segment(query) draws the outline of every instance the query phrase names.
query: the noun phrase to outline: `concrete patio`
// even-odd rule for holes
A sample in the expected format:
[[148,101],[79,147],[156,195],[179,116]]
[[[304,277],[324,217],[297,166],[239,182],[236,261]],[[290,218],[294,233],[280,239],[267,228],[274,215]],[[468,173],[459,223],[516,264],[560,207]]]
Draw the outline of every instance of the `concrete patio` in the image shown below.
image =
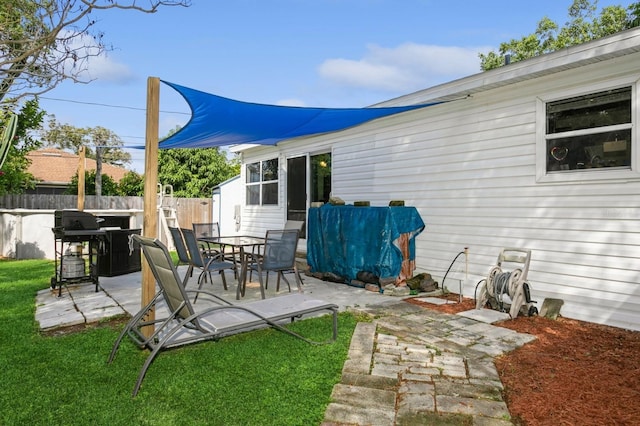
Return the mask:
[[[129,274],[112,277],[99,277],[101,291],[96,292],[92,283],[74,284],[62,287],[62,297],[57,297],[58,290],[46,289],[39,292],[36,301],[36,319],[42,331],[56,328],[81,324],[88,324],[114,316],[126,314],[133,315],[141,308],[141,271]],[[303,276],[303,289],[306,294],[337,304],[341,311],[362,306],[384,304],[397,302],[398,298],[389,296],[342,284],[324,281],[311,277]],[[220,276],[213,274],[213,283],[204,283],[203,289],[213,291],[227,300],[239,303],[260,299],[259,285],[256,278],[247,284],[245,296],[240,300],[236,300],[236,282],[231,275],[227,274],[228,289],[224,291]],[[267,298],[288,292],[287,284],[281,281],[280,292],[276,292],[275,274],[271,274],[266,293]],[[186,288],[197,288],[198,270],[189,280]],[[288,278],[292,285],[292,290],[296,292],[294,276],[289,273]],[[181,277],[186,273],[187,267],[181,265],[178,270]]]

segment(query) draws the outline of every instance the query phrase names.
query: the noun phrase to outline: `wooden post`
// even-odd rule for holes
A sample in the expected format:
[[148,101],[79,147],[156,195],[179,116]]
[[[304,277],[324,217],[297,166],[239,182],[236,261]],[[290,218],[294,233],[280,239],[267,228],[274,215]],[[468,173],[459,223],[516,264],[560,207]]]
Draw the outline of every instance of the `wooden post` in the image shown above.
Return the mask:
[[85,196],[85,147],[81,145],[79,153],[79,160],[77,172],[78,174],[78,180],[77,209],[82,212],[84,208]]
[[[158,229],[157,186],[158,179],[159,103],[160,80],[156,77],[149,77],[147,84],[147,103],[146,126],[145,159],[144,190],[144,206],[143,233],[144,237],[156,238]],[[141,307],[146,306],[152,299],[155,294],[155,280],[146,260],[142,266],[142,280]],[[153,326],[144,327],[143,334],[148,337],[155,331]],[[155,319],[155,310],[151,309],[146,319],[151,321]]]

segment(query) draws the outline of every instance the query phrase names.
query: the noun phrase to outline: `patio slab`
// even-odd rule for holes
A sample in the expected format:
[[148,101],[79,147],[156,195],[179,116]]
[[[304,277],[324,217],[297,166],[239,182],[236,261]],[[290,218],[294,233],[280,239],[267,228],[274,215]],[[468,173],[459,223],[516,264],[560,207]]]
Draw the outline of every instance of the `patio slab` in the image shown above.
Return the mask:
[[458,315],[478,321],[490,324],[500,321],[507,320],[511,318],[509,314],[489,309],[474,309],[458,313]]

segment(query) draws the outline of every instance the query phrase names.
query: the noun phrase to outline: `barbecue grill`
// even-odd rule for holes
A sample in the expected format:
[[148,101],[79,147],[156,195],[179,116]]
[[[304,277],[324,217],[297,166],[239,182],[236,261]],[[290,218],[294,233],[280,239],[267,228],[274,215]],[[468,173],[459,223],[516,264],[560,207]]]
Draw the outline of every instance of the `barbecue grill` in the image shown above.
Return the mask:
[[[106,231],[99,227],[100,219],[90,213],[74,210],[57,210],[54,214],[54,226],[53,231],[55,239],[55,273],[51,280],[51,289],[58,287],[58,296],[61,296],[62,286],[68,283],[93,282],[95,286],[95,292],[99,291],[98,257],[101,251],[101,246],[104,242]],[[88,259],[88,274],[85,266]]]

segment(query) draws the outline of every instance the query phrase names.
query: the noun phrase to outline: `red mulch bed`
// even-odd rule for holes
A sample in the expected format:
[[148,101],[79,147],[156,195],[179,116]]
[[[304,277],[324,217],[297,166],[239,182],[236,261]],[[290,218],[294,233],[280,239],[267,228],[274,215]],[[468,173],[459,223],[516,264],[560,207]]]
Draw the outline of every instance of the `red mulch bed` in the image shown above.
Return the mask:
[[[518,425],[640,425],[640,332],[605,326],[560,317],[556,320],[535,316],[501,322],[496,325],[537,336],[536,340],[495,360],[497,369],[505,389],[504,396],[514,423]],[[446,313],[455,313],[474,308],[474,300],[465,298],[458,304],[458,294],[450,294],[446,297],[453,302],[443,305],[433,305],[407,298],[408,302]]]

